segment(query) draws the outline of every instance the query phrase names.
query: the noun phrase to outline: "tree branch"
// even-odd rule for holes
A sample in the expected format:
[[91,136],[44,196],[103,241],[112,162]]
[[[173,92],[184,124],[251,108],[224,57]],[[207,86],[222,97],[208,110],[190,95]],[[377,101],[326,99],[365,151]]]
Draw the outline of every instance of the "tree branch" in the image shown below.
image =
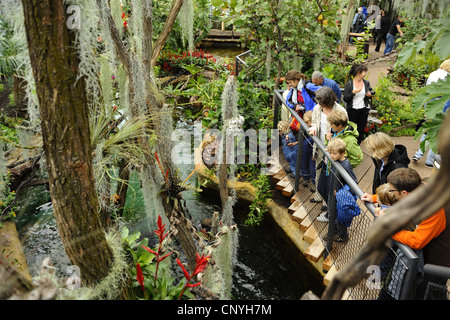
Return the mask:
[[162,31],[157,40],[153,49],[151,61],[151,66],[154,66],[158,57],[168,38],[172,29],[174,23],[177,17],[183,3],[183,0],[174,0],[174,1],[168,15],[166,20]]

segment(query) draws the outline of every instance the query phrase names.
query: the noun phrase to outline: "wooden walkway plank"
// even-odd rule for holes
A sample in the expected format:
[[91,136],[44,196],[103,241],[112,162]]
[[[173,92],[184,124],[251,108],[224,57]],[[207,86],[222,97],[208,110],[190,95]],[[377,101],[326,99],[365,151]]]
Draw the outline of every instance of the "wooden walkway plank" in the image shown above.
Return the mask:
[[305,252],[305,255],[307,259],[313,262],[318,262],[324,253],[325,249],[321,240],[320,237],[317,237]]
[[290,182],[291,178],[292,177],[286,176],[278,182],[276,186],[276,189],[281,190],[283,190]]
[[308,217],[310,216],[306,216],[300,224],[300,228],[302,231],[306,231],[312,224],[312,222],[310,218]]
[[293,203],[292,203],[290,207],[289,206],[288,211],[291,215],[292,214],[296,211],[301,207],[302,203],[298,201],[297,201]]
[[306,218],[308,214],[306,210],[305,210],[303,206],[300,206],[293,214],[292,216],[293,220],[294,220],[300,223]]
[[311,244],[312,243],[313,243],[318,236],[318,233],[314,225],[311,225],[305,232],[303,236],[303,240]]

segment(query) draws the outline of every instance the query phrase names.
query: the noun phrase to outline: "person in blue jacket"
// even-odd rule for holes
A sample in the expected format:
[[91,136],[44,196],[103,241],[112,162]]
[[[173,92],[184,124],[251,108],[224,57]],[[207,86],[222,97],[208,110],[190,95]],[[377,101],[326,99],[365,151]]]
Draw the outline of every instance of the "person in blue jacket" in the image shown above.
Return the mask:
[[317,86],[307,80],[306,76],[298,71],[294,69],[287,73],[285,78],[289,87],[291,88],[289,92],[286,97],[286,105],[292,109],[298,112],[301,116],[306,111],[312,111],[316,104],[315,99],[314,92],[320,88],[320,86]]
[[320,87],[321,86],[325,86],[329,87],[333,90],[335,94],[337,99],[336,100],[339,104],[342,96],[342,93],[340,88],[338,84],[333,80],[328,78],[323,77],[323,74],[319,71],[314,71],[311,77],[311,80],[313,84]]

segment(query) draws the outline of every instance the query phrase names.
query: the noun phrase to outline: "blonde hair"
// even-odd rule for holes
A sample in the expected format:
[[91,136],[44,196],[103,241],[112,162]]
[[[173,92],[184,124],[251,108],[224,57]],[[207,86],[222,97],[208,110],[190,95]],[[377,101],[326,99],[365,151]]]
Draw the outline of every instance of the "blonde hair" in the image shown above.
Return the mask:
[[334,138],[332,139],[331,139],[327,146],[327,150],[337,152],[341,154],[344,154],[346,150],[346,145],[345,141],[339,138]]
[[277,128],[282,134],[283,132],[283,134],[288,132],[290,128],[290,126],[289,122],[285,121],[280,121],[277,126]]
[[341,109],[334,109],[327,117],[327,121],[331,124],[338,126],[342,125],[345,126],[348,124],[348,117],[347,112]]
[[440,64],[440,69],[442,69],[449,73],[450,73],[450,59],[446,59],[448,60],[443,61],[441,65]]
[[391,188],[395,188],[390,184],[388,182],[377,187],[376,190],[377,198],[382,204],[387,205],[393,205],[396,201],[397,203],[397,199],[394,194],[391,190],[390,192]]
[[395,145],[391,137],[385,133],[381,132],[377,132],[365,138],[365,142],[368,149],[372,154],[374,158],[381,159],[391,154],[395,147]]
[[308,122],[312,121],[312,116],[313,112],[311,111],[306,111],[303,116],[303,120],[306,122]]

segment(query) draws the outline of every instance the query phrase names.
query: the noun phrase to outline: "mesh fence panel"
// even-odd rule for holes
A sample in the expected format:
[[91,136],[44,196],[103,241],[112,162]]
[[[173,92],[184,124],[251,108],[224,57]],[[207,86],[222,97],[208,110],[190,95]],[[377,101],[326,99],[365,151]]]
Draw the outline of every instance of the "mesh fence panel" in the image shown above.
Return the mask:
[[[307,215],[323,243],[326,250],[326,254],[332,261],[337,270],[341,269],[353,259],[365,243],[367,232],[373,223],[375,218],[373,214],[348,186],[346,181],[338,174],[333,162],[329,161],[320,148],[314,145],[314,141],[303,129],[295,135],[298,142],[298,158],[289,156],[289,167],[294,167],[299,174],[297,184],[294,189],[300,202],[306,211]],[[366,278],[354,287],[348,289],[349,299],[360,300],[383,300],[400,299],[405,277],[408,271],[407,259],[400,249],[394,246],[390,248],[388,253],[380,265],[375,267],[373,272],[368,272]]]

